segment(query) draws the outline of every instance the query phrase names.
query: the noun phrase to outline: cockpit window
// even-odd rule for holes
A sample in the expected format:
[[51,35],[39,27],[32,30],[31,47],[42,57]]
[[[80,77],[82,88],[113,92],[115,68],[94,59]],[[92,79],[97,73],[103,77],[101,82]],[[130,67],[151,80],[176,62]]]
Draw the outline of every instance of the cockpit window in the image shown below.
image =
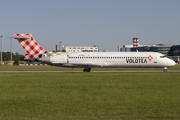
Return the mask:
[[160,58],[166,58],[168,56],[160,56]]

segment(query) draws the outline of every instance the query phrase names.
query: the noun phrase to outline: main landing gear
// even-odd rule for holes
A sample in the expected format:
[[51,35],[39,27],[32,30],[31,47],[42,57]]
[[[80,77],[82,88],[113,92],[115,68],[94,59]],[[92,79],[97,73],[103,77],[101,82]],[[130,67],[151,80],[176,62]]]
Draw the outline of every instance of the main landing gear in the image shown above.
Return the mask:
[[91,68],[84,68],[83,72],[90,72],[91,70]]
[[167,72],[167,67],[164,67],[164,68],[163,72]]

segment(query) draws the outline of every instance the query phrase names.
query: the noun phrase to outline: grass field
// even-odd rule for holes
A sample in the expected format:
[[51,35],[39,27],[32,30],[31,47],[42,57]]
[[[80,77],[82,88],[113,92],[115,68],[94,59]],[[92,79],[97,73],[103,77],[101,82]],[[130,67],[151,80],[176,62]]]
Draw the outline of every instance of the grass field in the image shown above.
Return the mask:
[[[91,120],[107,119],[108,120],[126,120],[130,119],[139,120],[153,120],[160,119],[164,120],[176,119],[180,119],[180,73],[0,73],[0,120],[67,120],[71,119],[80,120],[84,119]],[[24,68],[26,70],[28,67],[22,67],[20,68],[11,66],[11,70],[20,70]],[[53,70],[57,68],[45,67],[43,70]],[[179,66],[175,66],[176,68],[170,68],[176,70]],[[35,69],[35,67],[29,67],[31,69]],[[42,67],[37,67],[41,71]],[[10,66],[6,66],[8,70]]]

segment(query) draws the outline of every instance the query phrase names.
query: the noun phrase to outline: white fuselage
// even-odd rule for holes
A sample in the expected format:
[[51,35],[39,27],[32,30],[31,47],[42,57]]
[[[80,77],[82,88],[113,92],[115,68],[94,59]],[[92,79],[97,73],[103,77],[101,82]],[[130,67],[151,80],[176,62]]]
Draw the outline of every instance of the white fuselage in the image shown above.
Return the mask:
[[170,67],[175,65],[175,62],[172,60],[166,57],[162,54],[155,52],[75,52],[63,53],[59,52],[57,53],[51,53],[51,55],[46,57],[42,58],[42,62],[51,64],[52,65],[66,67],[87,67],[91,68],[98,67],[125,67],[150,67]]

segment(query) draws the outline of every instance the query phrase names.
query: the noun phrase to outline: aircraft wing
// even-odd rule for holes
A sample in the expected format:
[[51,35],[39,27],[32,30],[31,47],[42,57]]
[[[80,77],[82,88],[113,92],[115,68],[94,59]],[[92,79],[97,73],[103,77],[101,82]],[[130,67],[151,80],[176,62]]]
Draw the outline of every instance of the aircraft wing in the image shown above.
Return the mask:
[[72,65],[78,66],[82,66],[95,67],[105,67],[107,65],[104,63],[69,63]]

